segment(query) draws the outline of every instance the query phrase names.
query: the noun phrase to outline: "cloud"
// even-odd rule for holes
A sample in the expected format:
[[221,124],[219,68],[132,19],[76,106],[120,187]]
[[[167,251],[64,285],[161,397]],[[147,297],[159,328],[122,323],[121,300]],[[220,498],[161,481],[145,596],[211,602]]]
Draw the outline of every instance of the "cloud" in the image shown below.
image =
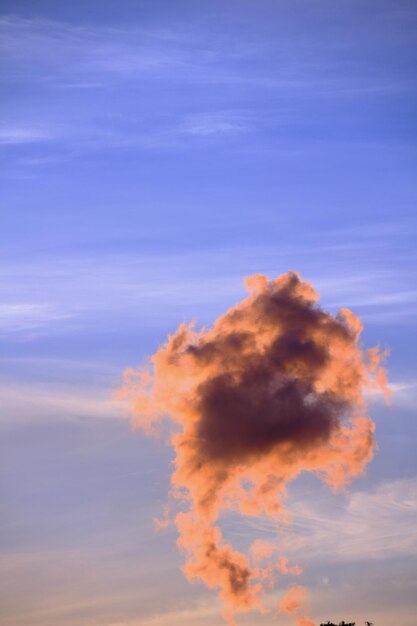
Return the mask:
[[[81,252],[73,255],[43,254],[16,261],[12,256],[4,257],[0,272],[2,299],[0,306],[0,333],[13,339],[30,335],[53,334],[88,328],[119,328],[134,325],[138,319],[145,319],[153,325],[167,324],[168,316],[178,321],[184,319],[191,306],[204,323],[208,323],[232,298],[239,299],[243,293],[239,277],[244,273],[252,273],[254,266],[261,266],[266,273],[270,268],[288,266],[296,256],[322,294],[323,307],[333,312],[343,304],[350,307],[355,301],[363,319],[373,320],[373,316],[389,316],[390,323],[396,323],[400,320],[412,322],[414,318],[403,304],[389,300],[399,300],[404,288],[402,278],[388,269],[372,270],[359,274],[354,267],[337,276],[341,258],[333,256],[334,268],[326,267],[313,247],[308,254],[289,244],[278,249],[266,245],[261,249],[255,246],[242,244],[225,247],[214,245],[209,240],[203,249],[178,252],[168,251],[157,254],[129,252],[111,254],[94,251],[94,242],[86,240]],[[158,228],[158,238],[164,243],[169,242],[177,228],[169,223]],[[116,238],[131,236],[122,228],[115,233]],[[142,235],[149,239],[155,235],[154,230],[144,230]],[[85,255],[84,246],[91,247],[91,255]],[[380,304],[364,304],[372,298]],[[36,281],[36,294],[32,288]],[[107,297],[110,290],[113,298]]]
[[240,134],[248,131],[250,127],[246,116],[242,113],[230,111],[217,111],[204,113],[196,114],[189,116],[179,130],[183,133],[196,136],[208,137],[215,135],[231,135]]
[[339,502],[332,501],[323,494],[319,495],[315,493],[312,499],[307,493],[291,500],[290,506],[294,529],[304,541],[302,546],[294,550],[294,558],[303,553],[306,559],[320,560],[321,563],[336,563],[382,561],[391,559],[417,556],[417,478],[413,477],[381,483],[369,491],[357,491],[346,496]]
[[[184,82],[202,82],[211,75],[212,80],[219,74],[224,77],[224,63],[235,59],[236,51],[220,51],[212,45],[209,53],[201,44],[201,39],[186,28],[167,29],[159,28],[147,29],[134,26],[116,27],[76,25],[64,22],[38,18],[28,19],[17,16],[0,17],[0,31],[3,47],[3,57],[10,65],[8,79],[20,79],[16,68],[34,69],[34,74],[29,79],[34,80],[41,70],[43,82],[55,83],[59,86],[102,85],[115,80],[156,79],[162,76],[168,80],[180,80]],[[214,73],[212,67],[217,65],[218,60],[221,64]],[[53,44],[54,55],[49,54]]]
[[287,484],[304,471],[314,472],[335,488],[345,485],[353,477],[362,473],[373,454],[373,423],[367,415],[362,389],[377,386],[388,394],[385,372],[380,365],[382,356],[375,347],[363,353],[359,343],[362,324],[348,309],[341,309],[336,317],[322,311],[317,304],[318,296],[312,286],[291,271],[270,282],[265,275],[255,275],[246,281],[251,295],[217,319],[212,327],[196,331],[194,325],[182,325],[149,360],[149,366],[137,372],[128,369],[122,395],[132,398],[133,424],[149,432],[153,432],[164,417],[170,417],[175,426],[170,440],[176,454],[172,485],[174,495],[188,505],[188,510],[179,512],[174,519],[179,532],[178,546],[189,556],[184,569],[189,580],[202,580],[210,589],[217,589],[225,604],[225,617],[233,624],[233,611],[266,610],[261,599],[265,578],[272,564],[261,567],[252,563],[248,556],[224,542],[218,520],[223,510],[236,510],[246,517],[264,515],[277,521],[285,515],[283,505]]
[[[407,82],[364,71],[362,58],[350,61],[351,72],[346,73],[345,55],[329,41],[322,50],[283,32],[281,37],[262,38],[244,29],[242,39],[233,36],[219,20],[208,29],[194,23],[192,29],[187,20],[141,27],[136,24],[95,25],[9,15],[0,18],[4,80],[12,85],[10,110],[5,107],[3,116],[8,118],[8,126],[0,137],[2,145],[37,144],[55,141],[64,152],[77,151],[132,149],[147,150],[195,149],[191,137],[213,141],[238,140],[252,131],[250,146],[243,147],[250,150],[262,140],[262,151],[279,130],[285,143],[277,149],[288,153],[287,128],[300,128],[300,106],[287,106],[285,98],[324,97],[362,92],[365,96],[380,91],[408,91]],[[177,92],[174,106],[168,114],[161,88]],[[21,98],[13,85],[20,83],[29,91],[25,108],[19,105]],[[236,96],[244,113],[218,111],[219,107],[236,106]],[[103,111],[102,98],[106,98],[108,115]],[[78,98],[74,90],[91,92]],[[35,91],[37,95],[33,107],[29,105]],[[27,110],[34,111],[27,120]],[[134,112],[129,108],[133,98]],[[266,93],[280,97],[265,97]]]
[[53,140],[54,136],[48,131],[34,127],[16,126],[9,125],[0,127],[0,144],[5,145],[15,145],[36,143],[40,143]]
[[[296,94],[304,93],[346,96],[350,93],[362,94],[407,90],[411,87],[408,81],[373,73],[364,70],[362,57],[352,57],[348,73],[338,45],[335,49],[333,40],[318,48],[299,38],[289,39],[287,32],[282,32],[280,37],[254,38],[252,31],[243,33],[243,37],[238,39],[218,23],[210,30],[186,23],[162,24],[158,19],[158,26],[148,27],[120,23],[113,26],[95,26],[40,18],[30,19],[15,15],[0,17],[0,33],[2,40],[2,55],[7,67],[6,78],[13,81],[21,80],[23,70],[26,81],[37,81],[41,78],[42,84],[73,87],[92,87],[142,80],[161,80],[204,87],[214,85],[240,85],[257,90]],[[343,66],[343,72],[337,71],[337,66]],[[53,45],[54,55],[49,54]]]
[[[417,402],[417,382],[412,380],[410,381],[390,382],[389,387],[392,395],[391,398],[391,406],[394,408],[409,410],[415,409]],[[381,395],[374,390],[372,390],[365,395],[370,403],[381,404]]]
[[299,586],[293,586],[285,595],[283,599],[281,600],[277,614],[284,613],[295,615],[296,621],[298,626],[316,626],[313,622],[303,614],[303,607],[307,598],[307,594],[303,588]]
[[69,385],[40,383],[16,383],[3,380],[0,384],[0,403],[2,408],[0,416],[0,427],[18,427],[33,423],[56,422],[71,420],[98,419],[126,419],[128,415],[127,408],[112,399],[106,387],[95,387],[85,390],[76,385]]
[[[0,333],[14,337],[38,333],[64,332],[74,327],[98,327],[102,324],[115,324],[120,327],[120,316],[127,317],[148,316],[155,322],[192,303],[199,303],[207,308],[214,305],[220,294],[225,298],[233,285],[231,277],[206,274],[205,285],[213,285],[213,289],[202,289],[200,269],[208,268],[215,255],[194,260],[192,269],[189,262],[190,255],[143,255],[93,255],[89,257],[47,257],[18,263],[4,262],[0,271],[3,301],[0,305]],[[36,295],[32,287],[35,281],[37,285]],[[108,298],[109,290],[114,294],[114,298]],[[33,301],[34,294],[38,298]],[[195,288],[191,291],[190,284]]]
[[53,306],[39,303],[4,303],[0,305],[0,336],[11,333],[25,333],[47,326],[52,322],[68,320],[72,314],[60,312]]

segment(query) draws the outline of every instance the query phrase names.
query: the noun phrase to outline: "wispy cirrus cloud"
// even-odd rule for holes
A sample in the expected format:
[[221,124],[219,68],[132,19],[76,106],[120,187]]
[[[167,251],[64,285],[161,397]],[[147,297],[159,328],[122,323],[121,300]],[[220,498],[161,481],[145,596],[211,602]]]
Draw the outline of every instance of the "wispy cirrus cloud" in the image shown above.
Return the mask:
[[[234,47],[225,55],[215,46],[203,45],[200,38],[190,30],[177,24],[169,29],[149,29],[132,26],[121,27],[73,25],[68,23],[38,18],[31,19],[11,15],[0,18],[0,32],[2,36],[3,61],[10,64],[9,79],[20,80],[23,69],[35,68],[35,75],[27,77],[34,80],[37,73],[42,72],[43,81],[71,86],[88,85],[100,86],[103,82],[96,77],[111,79],[132,80],[136,78],[158,78],[162,75],[167,79],[202,82],[206,76],[201,71],[211,72],[218,61],[233,60],[241,56]],[[224,76],[223,63],[216,70]],[[52,44],[54,49],[54,56],[49,53]]]
[[24,302],[16,303],[0,303],[0,336],[6,333],[16,333],[32,331],[46,326],[52,323],[64,320],[71,318],[71,313],[67,312],[61,312],[52,305],[39,302],[33,303]]
[[5,381],[0,380],[0,401],[2,408],[0,418],[0,428],[17,428],[35,424],[48,423],[58,423],[64,421],[128,419],[127,408],[121,401],[117,401],[112,398],[111,393],[107,387],[96,387],[92,386],[88,389],[83,389],[78,385],[64,384],[53,384],[44,382],[32,383]]
[[[31,19],[16,15],[0,16],[3,76],[13,92],[15,85],[24,84],[26,89],[34,88],[45,97],[43,102],[38,99],[31,115],[13,104],[3,107],[6,126],[0,140],[5,145],[32,144],[55,140],[65,149],[74,148],[83,151],[94,149],[168,149],[188,146],[186,138],[194,137],[196,141],[223,140],[257,130],[261,132],[266,128],[273,134],[301,122],[298,108],[282,100],[308,96],[333,97],[353,93],[366,95],[383,91],[406,91],[410,86],[403,80],[393,81],[364,70],[363,59],[350,61],[348,70],[338,48],[329,41],[318,47],[290,38],[284,31],[279,37],[262,40],[249,31],[240,39],[217,23],[208,30],[180,21],[144,27],[136,25],[88,25],[41,18]],[[176,101],[168,113],[161,97],[161,86],[165,90],[179,89]],[[103,112],[103,92],[110,108],[112,123]],[[132,112],[126,103],[133,99],[136,104]],[[227,95],[219,99],[216,90],[220,88]],[[124,121],[118,127],[114,121],[117,116]],[[280,98],[265,98],[265,91]],[[269,101],[282,102],[274,105],[264,104]],[[83,105],[78,102],[82,91]],[[239,94],[236,106],[236,89]]]
[[[329,45],[335,53],[343,51],[342,44],[327,41],[320,46],[313,45],[307,40],[292,39],[283,31],[278,41],[272,38],[260,40],[249,33],[239,40],[218,26],[211,31],[186,22],[176,22],[147,28],[128,24],[94,26],[41,18],[27,18],[17,15],[3,15],[0,19],[0,33],[2,37],[3,63],[12,62],[14,68],[9,71],[9,78],[20,79],[22,68],[39,66],[44,81],[76,86],[80,85],[101,86],[101,81],[91,80],[93,75],[124,80],[139,78],[158,78],[162,75],[165,79],[196,83],[222,83],[251,85],[263,88],[293,89],[297,91],[314,86],[324,93],[339,92],[345,96],[347,92],[366,93],[380,90],[408,88],[408,83],[399,80],[394,84],[378,81],[378,77],[367,74],[359,62],[352,59],[349,73],[342,57],[339,62],[345,71],[341,78],[337,60],[329,57]],[[273,55],[279,46],[279,62],[265,67],[265,57]],[[70,75],[78,76],[78,80],[67,81]],[[54,47],[54,55],[49,54],[51,43]],[[90,80],[84,80],[89,74]]]
[[[279,268],[287,269],[294,266],[294,259],[298,258],[297,267],[306,278],[314,280],[326,308],[335,311],[342,306],[348,306],[364,320],[383,319],[393,324],[401,320],[408,323],[413,323],[413,314],[417,309],[417,291],[408,288],[407,280],[402,280],[385,265],[363,271],[361,263],[347,271],[343,266],[343,253],[339,259],[333,254],[334,269],[322,263],[320,256],[325,248],[325,243],[317,247],[317,255],[312,244],[308,256],[302,247],[287,245],[276,249],[265,245],[262,249],[250,245],[226,248],[217,246],[199,251],[158,253],[79,254],[71,256],[41,255],[27,261],[5,261],[0,272],[0,283],[2,287],[2,302],[0,306],[0,334],[48,333],[72,328],[91,327],[99,328],[102,323],[119,326],[121,318],[132,321],[138,317],[152,314],[153,321],[165,319],[167,315],[182,316],[198,316],[203,309],[205,324],[216,309],[227,304],[244,293],[242,278],[258,270],[274,276]],[[230,265],[231,257],[238,258],[238,263]],[[38,285],[35,293],[32,284]]]
[[192,115],[185,119],[184,123],[178,127],[178,131],[190,135],[207,137],[220,134],[231,135],[248,132],[251,127],[250,118],[247,113],[236,111],[217,111]]
[[[302,558],[306,565],[306,571],[318,563],[325,564],[330,567],[339,564],[379,562],[413,558],[417,555],[417,476],[379,483],[366,490],[353,490],[348,494],[336,496],[325,493],[322,489],[309,487],[307,490],[301,486],[293,490],[293,495],[289,498],[288,505],[291,512],[292,530],[297,536],[297,540],[287,536],[285,526],[279,529],[278,542],[283,542],[292,559]],[[252,527],[269,539],[275,535],[277,529],[265,519],[249,521],[247,529],[242,526],[237,529],[244,537]],[[226,520],[229,532],[233,532],[234,519]]]
[[[355,491],[342,499],[339,506],[332,506],[326,498],[307,499],[292,503],[292,509],[294,524],[300,535],[308,535],[310,548],[302,547],[308,552],[310,557],[342,562],[351,561],[365,561],[415,557],[417,553],[417,477],[381,483],[369,491]],[[316,553],[314,546],[321,546]]]
[[0,145],[10,146],[14,145],[39,143],[48,142],[54,139],[54,135],[48,130],[41,129],[36,127],[24,126],[4,125],[0,127]]

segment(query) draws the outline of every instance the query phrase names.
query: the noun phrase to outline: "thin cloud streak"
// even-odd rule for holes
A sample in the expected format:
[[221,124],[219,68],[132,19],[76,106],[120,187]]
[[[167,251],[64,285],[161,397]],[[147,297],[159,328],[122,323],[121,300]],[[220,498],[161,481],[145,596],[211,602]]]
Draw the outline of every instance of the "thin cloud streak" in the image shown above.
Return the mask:
[[307,493],[304,498],[291,503],[291,511],[295,530],[305,539],[305,544],[300,550],[305,556],[306,560],[314,559],[323,562],[356,562],[379,561],[402,558],[411,558],[417,556],[417,476],[396,481],[386,482],[376,486],[372,491],[358,491],[348,495],[338,505],[327,498],[319,498],[309,499]]
[[36,144],[45,142],[49,142],[54,139],[54,136],[47,130],[40,129],[35,126],[25,126],[3,125],[0,129],[0,145],[9,146],[28,144]]
[[[242,272],[250,273],[255,266],[266,268],[288,266],[297,255],[302,262],[303,258],[296,245],[276,250],[266,247],[261,251],[252,247],[239,246],[230,250],[219,249],[183,254],[170,253],[157,255],[139,254],[92,255],[88,257],[52,257],[33,259],[32,263],[5,261],[0,272],[3,302],[0,306],[0,333],[5,336],[63,332],[100,325],[100,320],[117,325],[122,315],[128,324],[134,308],[136,316],[153,316],[154,321],[165,319],[168,313],[183,316],[188,306],[197,306],[205,309],[206,317],[243,293],[238,277]],[[305,259],[311,277],[320,289],[324,306],[330,310],[335,310],[343,303],[354,309],[360,309],[361,316],[367,319],[382,319],[391,323],[412,320],[417,303],[417,292],[406,288],[388,268],[339,275],[336,265],[333,276],[312,251]],[[225,273],[231,254],[239,256],[240,265]],[[33,298],[33,283],[37,283],[36,300],[28,303],[29,296]],[[107,297],[110,289],[114,297]]]
[[187,118],[184,123],[179,129],[180,132],[194,136],[201,136],[205,137],[209,136],[222,134],[231,135],[245,133],[250,130],[250,117],[243,112],[233,111],[215,111],[205,113],[195,114]]
[[[240,42],[219,32],[214,42],[205,32],[195,32],[195,28],[177,24],[174,28],[144,29],[132,27],[99,27],[75,26],[68,23],[43,19],[29,19],[16,16],[3,16],[0,20],[0,31],[2,35],[4,59],[23,68],[43,64],[43,80],[60,84],[65,76],[89,76],[88,84],[96,84],[98,76],[122,80],[131,80],[139,78],[160,78],[195,83],[241,84],[270,89],[316,90],[345,96],[349,93],[365,93],[405,89],[409,86],[405,80],[399,80],[388,86],[386,79],[382,83],[374,76],[364,75],[359,64],[355,67],[356,73],[341,78],[334,63],[330,62],[326,47],[315,47],[307,61],[303,45],[286,37],[281,37],[280,44],[284,61],[268,70],[247,72],[248,59],[257,63],[264,61],[265,54],[273,52],[276,42],[272,40],[262,43]],[[20,79],[21,74],[10,72],[10,78]],[[49,52],[52,43],[55,53],[52,58]],[[83,82],[70,80],[68,84],[83,84]],[[236,63],[244,62],[244,69]],[[294,58],[297,62],[294,70]],[[293,63],[285,62],[286,58]]]
[[[178,22],[169,28],[156,28],[80,26],[58,21],[4,15],[0,20],[0,33],[2,37],[4,76],[8,82],[32,84],[56,95],[62,89],[96,91],[106,89],[112,90],[127,87],[151,87],[161,83],[189,87],[197,85],[205,90],[234,85],[254,92],[247,102],[247,114],[251,119],[250,125],[229,111],[226,119],[221,120],[222,110],[205,111],[206,98],[194,104],[189,121],[190,105],[184,101],[172,114],[152,118],[153,122],[137,126],[137,121],[127,121],[125,127],[118,129],[97,111],[97,102],[89,113],[73,116],[73,107],[69,106],[69,116],[62,115],[57,119],[41,108],[36,119],[20,119],[12,107],[3,114],[7,121],[2,143],[12,145],[55,141],[65,150],[72,148],[82,151],[120,149],[184,149],[190,147],[184,138],[193,136],[196,141],[222,141],[245,134],[252,130],[284,128],[298,119],[293,106],[265,107],[264,92],[284,94],[288,97],[298,97],[306,93],[328,98],[385,93],[405,92],[414,86],[402,79],[387,81],[385,74],[380,77],[363,69],[363,59],[351,60],[349,74],[344,63],[340,72],[336,61],[329,62],[330,52],[340,52],[334,43],[327,42],[323,48],[316,46],[306,54],[308,47],[282,33],[278,42],[272,39],[262,44],[253,42],[248,32],[248,41],[239,42],[216,27],[214,37]],[[159,102],[145,111],[147,118],[162,106]],[[275,63],[265,65],[265,55],[278,55]],[[45,131],[36,131],[36,124],[44,125]],[[126,121],[129,117],[123,110],[122,116]],[[209,114],[218,119],[208,119]],[[49,54],[53,46],[54,55]]]
[[33,330],[47,327],[52,323],[61,322],[69,319],[73,316],[67,312],[61,312],[52,305],[41,303],[6,303],[0,305],[0,337],[12,333],[26,333]]
[[2,408],[0,418],[0,428],[21,428],[29,425],[47,423],[54,423],[71,420],[117,420],[129,418],[128,407],[113,400],[107,387],[82,390],[79,385],[69,385],[41,383],[17,383],[0,381],[0,401]]

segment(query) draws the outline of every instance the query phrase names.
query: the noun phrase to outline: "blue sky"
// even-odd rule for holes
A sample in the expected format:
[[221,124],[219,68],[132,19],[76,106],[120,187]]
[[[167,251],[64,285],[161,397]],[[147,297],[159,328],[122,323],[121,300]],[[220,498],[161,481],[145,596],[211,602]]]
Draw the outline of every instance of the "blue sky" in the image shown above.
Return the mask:
[[[0,360],[2,503],[2,588],[6,589],[5,624],[43,626],[117,626],[220,625],[219,608],[208,590],[187,584],[181,573],[173,530],[155,534],[151,518],[159,514],[167,496],[170,451],[130,430],[126,408],[110,398],[125,367],[136,366],[185,319],[207,324],[245,294],[241,278],[257,271],[273,277],[290,269],[300,271],[321,293],[323,305],[333,312],[347,305],[364,320],[364,344],[390,346],[389,369],[394,398],[389,410],[376,398],[370,398],[380,448],[365,477],[355,482],[346,495],[334,497],[310,477],[295,484],[289,503],[294,512],[294,531],[310,539],[297,557],[306,569],[299,581],[311,591],[311,613],[315,619],[369,619],[379,626],[392,626],[399,615],[405,626],[414,625],[417,490],[415,406],[417,393],[416,348],[416,25],[416,3],[405,1],[179,1],[58,2],[3,0],[0,13],[2,97],[0,116],[1,177]],[[236,538],[272,531],[260,520],[258,529],[231,519],[229,531]],[[242,625],[260,624],[259,617],[242,617]]]

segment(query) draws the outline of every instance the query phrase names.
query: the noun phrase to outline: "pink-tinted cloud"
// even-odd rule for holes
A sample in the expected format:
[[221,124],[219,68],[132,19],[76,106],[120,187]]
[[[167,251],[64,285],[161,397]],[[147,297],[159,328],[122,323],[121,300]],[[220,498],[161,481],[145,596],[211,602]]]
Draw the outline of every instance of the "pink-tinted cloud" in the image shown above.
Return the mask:
[[294,586],[290,588],[281,601],[279,607],[277,614],[282,613],[286,613],[294,616],[297,624],[297,626],[316,626],[303,612],[303,608],[307,597],[307,593],[303,587],[299,586]]
[[[270,281],[264,275],[256,275],[246,280],[249,296],[217,319],[211,328],[196,329],[194,324],[182,325],[152,357],[141,371],[126,371],[123,393],[131,397],[134,425],[152,434],[164,418],[173,422],[171,441],[176,453],[172,484],[174,496],[186,503],[187,508],[176,515],[175,522],[179,532],[178,546],[188,555],[183,571],[190,580],[201,580],[211,589],[217,589],[225,604],[225,615],[232,624],[234,612],[254,609],[265,612],[262,595],[274,576],[284,573],[299,574],[302,568],[289,564],[284,556],[276,557],[274,547],[255,543],[247,556],[224,541],[218,521],[222,510],[233,509],[247,516],[267,515],[278,519],[285,514],[283,506],[287,484],[305,470],[313,472],[334,488],[339,488],[361,473],[372,457],[374,446],[374,424],[368,416],[363,394],[366,388],[378,386],[387,394],[387,382],[378,347],[364,352],[359,342],[362,324],[351,311],[342,308],[335,317],[319,308],[317,294],[310,283],[303,281],[298,274],[290,272]],[[290,603],[303,601],[297,586],[292,590],[280,610],[293,613],[300,626],[312,624],[298,606],[289,611]]]

